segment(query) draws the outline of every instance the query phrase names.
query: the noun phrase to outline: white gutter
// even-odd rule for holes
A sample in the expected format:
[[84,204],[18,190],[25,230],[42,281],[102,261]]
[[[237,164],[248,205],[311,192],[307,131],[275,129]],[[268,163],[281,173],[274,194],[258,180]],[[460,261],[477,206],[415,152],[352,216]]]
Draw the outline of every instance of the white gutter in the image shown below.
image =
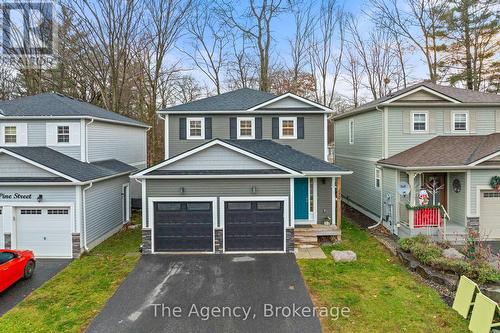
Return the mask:
[[94,183],[90,183],[90,185],[83,189],[83,195],[82,193],[83,199],[83,227],[82,229],[83,233],[82,237],[83,241],[83,246],[85,251],[88,251],[87,242],[87,231],[86,227],[87,223],[86,208],[86,191],[92,187]]
[[112,120],[104,118],[87,116],[4,116],[0,117],[9,120],[33,120],[42,119],[46,120],[61,119],[61,120],[74,119],[78,120],[83,119],[91,120],[94,119],[98,121],[103,122],[119,124],[126,126],[146,128],[151,128],[151,126],[144,124],[136,124],[123,121]]
[[94,122],[94,118],[92,118],[90,122],[86,123],[85,128],[85,162],[88,163],[89,163],[88,150],[89,152],[88,145],[88,126],[92,124]]

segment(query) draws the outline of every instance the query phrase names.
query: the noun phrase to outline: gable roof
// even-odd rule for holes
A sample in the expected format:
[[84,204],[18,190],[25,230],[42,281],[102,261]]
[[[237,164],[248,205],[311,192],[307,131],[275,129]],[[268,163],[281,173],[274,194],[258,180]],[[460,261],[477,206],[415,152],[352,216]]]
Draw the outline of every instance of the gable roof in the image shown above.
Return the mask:
[[420,82],[397,91],[391,94],[372,101],[362,105],[354,109],[339,115],[334,118],[336,119],[340,119],[356,113],[370,110],[384,103],[388,103],[392,100],[396,100],[413,92],[423,89],[431,93],[434,93],[449,101],[454,101],[457,103],[500,104],[500,95],[491,93],[487,93],[441,85],[428,81],[422,81]]
[[0,147],[0,152],[4,150],[13,154],[34,162],[49,169],[48,171],[55,171],[57,175],[71,181],[84,182],[95,180],[101,178],[109,177],[121,174],[130,173],[137,169],[116,159],[89,163],[82,162],[62,153],[56,151],[47,147]]
[[469,166],[473,166],[482,160],[492,156],[496,153],[500,152],[500,133],[494,133],[489,135],[457,136],[438,136],[414,147],[388,158],[378,161],[379,164],[388,165],[405,168],[447,167]]
[[[189,113],[194,112],[203,113],[246,112],[267,111],[271,110],[279,112],[282,111],[307,111],[332,112],[329,108],[323,106],[317,103],[290,93],[283,94],[278,96],[272,93],[246,88],[242,88],[236,90],[186,103],[160,110],[159,113]],[[304,106],[298,107],[288,107],[284,108],[272,107],[268,107],[274,103],[282,100],[286,98],[291,98],[304,104]]]
[[122,123],[135,126],[147,127],[149,126],[141,122],[114,112],[111,112],[91,104],[57,93],[43,93],[37,95],[22,97],[12,100],[4,101],[0,101],[0,117],[41,117],[96,118],[104,120]]
[[[352,172],[317,158],[294,149],[289,146],[280,144],[270,140],[237,140],[215,139],[164,161],[156,165],[140,171],[133,175],[132,178],[140,178],[146,176],[180,176],[178,175],[217,176],[260,174],[277,175],[281,174],[296,175],[310,175],[314,173],[318,174],[333,175],[351,174]],[[239,152],[268,164],[278,170],[269,169],[261,170],[211,170],[207,172],[203,170],[191,170],[191,173],[183,173],[158,170],[161,168],[184,158],[188,157],[215,145],[220,145]]]

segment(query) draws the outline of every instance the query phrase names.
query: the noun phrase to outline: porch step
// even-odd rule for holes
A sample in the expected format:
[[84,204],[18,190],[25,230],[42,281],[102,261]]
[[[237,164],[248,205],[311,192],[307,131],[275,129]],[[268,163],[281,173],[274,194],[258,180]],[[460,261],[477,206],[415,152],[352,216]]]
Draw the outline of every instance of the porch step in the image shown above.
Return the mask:
[[300,244],[295,243],[295,248],[309,249],[310,248],[318,248],[319,246],[319,244],[313,245],[315,244],[304,244],[300,243]]
[[318,244],[318,240],[317,237],[313,236],[308,236],[298,235],[300,236],[295,236],[295,243],[310,244]]

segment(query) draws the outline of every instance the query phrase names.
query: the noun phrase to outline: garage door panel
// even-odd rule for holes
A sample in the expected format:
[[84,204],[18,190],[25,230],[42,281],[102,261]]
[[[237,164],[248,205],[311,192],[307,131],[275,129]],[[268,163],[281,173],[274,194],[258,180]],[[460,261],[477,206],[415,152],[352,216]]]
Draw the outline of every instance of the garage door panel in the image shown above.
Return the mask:
[[213,251],[213,208],[211,202],[194,202],[159,202],[155,203],[154,220],[154,243],[155,251],[159,252],[188,251]]
[[283,251],[284,243],[284,219],[283,215],[284,205],[282,201],[261,201],[233,202],[229,201],[225,202],[224,213],[225,251]]
[[499,216],[500,208],[500,193],[496,192],[481,192],[480,218],[480,222],[479,222],[481,237],[488,239],[500,239],[500,220]]

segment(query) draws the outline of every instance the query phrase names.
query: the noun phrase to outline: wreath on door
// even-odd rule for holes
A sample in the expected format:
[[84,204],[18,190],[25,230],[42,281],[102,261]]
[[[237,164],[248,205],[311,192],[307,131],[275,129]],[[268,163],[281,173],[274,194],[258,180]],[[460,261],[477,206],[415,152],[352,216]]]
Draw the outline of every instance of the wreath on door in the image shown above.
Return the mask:
[[490,181],[490,186],[496,190],[498,192],[500,192],[500,176],[493,176]]

